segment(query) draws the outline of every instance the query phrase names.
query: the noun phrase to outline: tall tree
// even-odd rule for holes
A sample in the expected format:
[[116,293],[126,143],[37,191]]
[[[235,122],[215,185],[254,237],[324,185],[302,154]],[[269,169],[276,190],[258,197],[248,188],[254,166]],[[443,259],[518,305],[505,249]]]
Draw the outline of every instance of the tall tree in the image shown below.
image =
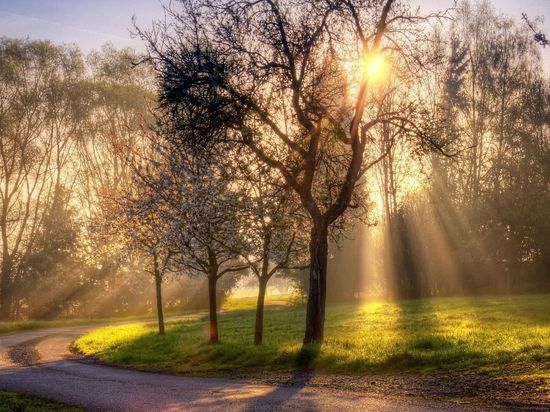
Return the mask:
[[17,265],[25,253],[29,251],[53,187],[51,182],[52,156],[60,151],[54,151],[54,141],[49,131],[52,126],[47,97],[54,78],[59,71],[62,51],[47,42],[36,42],[4,39],[0,39],[0,236],[2,248],[2,261],[0,275],[0,316],[5,320],[13,317],[13,306],[12,285]]
[[[211,146],[214,140],[229,140],[244,145],[267,165],[278,171],[299,198],[310,219],[310,278],[304,344],[323,341],[326,298],[328,239],[330,230],[350,206],[361,202],[360,196],[353,197],[362,176],[386,155],[376,157],[370,149],[374,127],[382,123],[391,123],[415,133],[420,131],[412,116],[418,106],[412,101],[403,102],[391,112],[380,112],[375,102],[377,76],[382,74],[385,56],[393,53],[410,63],[407,67],[415,71],[422,56],[416,48],[420,41],[412,30],[422,19],[395,0],[373,1],[354,0],[340,1],[271,0],[253,1],[183,1],[166,8],[167,20],[158,23],[149,31],[137,30],[148,44],[150,61],[155,65],[161,84],[161,105],[175,119],[183,139],[198,146]],[[398,73],[405,80],[411,73]]]

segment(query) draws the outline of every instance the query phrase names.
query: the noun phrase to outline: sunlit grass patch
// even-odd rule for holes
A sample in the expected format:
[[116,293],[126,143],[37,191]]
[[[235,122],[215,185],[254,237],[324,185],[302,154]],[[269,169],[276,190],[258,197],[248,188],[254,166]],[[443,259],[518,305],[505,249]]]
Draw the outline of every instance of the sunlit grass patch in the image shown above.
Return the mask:
[[189,373],[221,372],[238,369],[258,369],[289,370],[299,367],[310,367],[324,372],[355,373],[399,371],[451,371],[484,368],[493,372],[504,371],[507,364],[532,364],[544,371],[543,365],[550,365],[550,295],[503,297],[449,298],[357,305],[336,305],[327,307],[326,339],[319,354],[301,351],[305,312],[303,308],[288,308],[266,311],[264,345],[257,347],[252,344],[253,338],[254,312],[225,313],[220,318],[221,344],[213,345],[207,344],[207,323],[205,319],[186,320],[168,325],[166,336],[157,336],[155,325],[141,323],[100,329],[80,338],[74,346],[84,354],[95,356],[104,361],[133,367]]
[[[257,297],[235,297],[231,296],[222,304],[222,309],[227,311],[244,310],[254,310],[256,307]],[[290,306],[294,304],[294,298],[292,294],[266,294],[265,299],[265,307],[276,306],[280,307],[283,306]]]

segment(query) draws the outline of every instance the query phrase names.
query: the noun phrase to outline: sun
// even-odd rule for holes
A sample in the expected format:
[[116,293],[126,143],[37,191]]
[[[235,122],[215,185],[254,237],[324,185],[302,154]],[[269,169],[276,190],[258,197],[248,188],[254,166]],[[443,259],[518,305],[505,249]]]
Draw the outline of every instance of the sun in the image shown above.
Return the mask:
[[389,65],[383,55],[379,53],[374,54],[369,54],[362,58],[361,65],[361,74],[363,79],[371,81],[377,81],[381,80],[387,76],[389,69]]

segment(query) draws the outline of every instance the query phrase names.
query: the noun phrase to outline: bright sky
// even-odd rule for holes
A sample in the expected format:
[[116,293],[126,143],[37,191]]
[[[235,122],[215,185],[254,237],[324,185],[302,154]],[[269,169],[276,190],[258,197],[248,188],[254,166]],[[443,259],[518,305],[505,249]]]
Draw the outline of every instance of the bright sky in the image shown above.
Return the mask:
[[[109,40],[117,46],[131,46],[138,49],[142,48],[142,43],[130,37],[131,19],[134,14],[140,25],[149,26],[151,21],[161,16],[161,8],[159,0],[0,0],[0,36],[17,37],[28,37],[32,39],[49,39],[56,43],[76,43],[86,52],[99,47]],[[520,18],[523,11],[532,18],[546,15],[547,21],[542,28],[550,35],[550,0],[493,0],[494,7],[508,15]],[[451,6],[454,0],[413,0],[413,3],[422,4],[423,9],[439,10]],[[548,67],[550,67],[550,47],[542,51]]]

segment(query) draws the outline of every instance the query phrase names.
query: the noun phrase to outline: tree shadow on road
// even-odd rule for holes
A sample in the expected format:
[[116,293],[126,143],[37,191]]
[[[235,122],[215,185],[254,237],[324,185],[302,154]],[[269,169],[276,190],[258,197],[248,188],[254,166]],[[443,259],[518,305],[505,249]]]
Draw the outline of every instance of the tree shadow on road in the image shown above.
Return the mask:
[[319,405],[316,405],[313,399],[308,398],[313,395],[302,391],[310,382],[315,373],[311,370],[292,371],[290,378],[274,388],[275,389],[267,393],[252,400],[246,410],[250,412],[265,410],[280,410],[286,407],[292,410],[309,411],[318,409]]
[[319,406],[311,399],[312,393],[302,390],[309,385],[315,373],[313,367],[315,361],[321,353],[321,344],[310,344],[302,346],[295,359],[295,364],[296,370],[292,371],[288,379],[279,383],[272,392],[270,391],[252,401],[247,410],[251,412],[261,410],[279,410],[284,408],[288,408],[293,410],[308,411],[319,409]]

